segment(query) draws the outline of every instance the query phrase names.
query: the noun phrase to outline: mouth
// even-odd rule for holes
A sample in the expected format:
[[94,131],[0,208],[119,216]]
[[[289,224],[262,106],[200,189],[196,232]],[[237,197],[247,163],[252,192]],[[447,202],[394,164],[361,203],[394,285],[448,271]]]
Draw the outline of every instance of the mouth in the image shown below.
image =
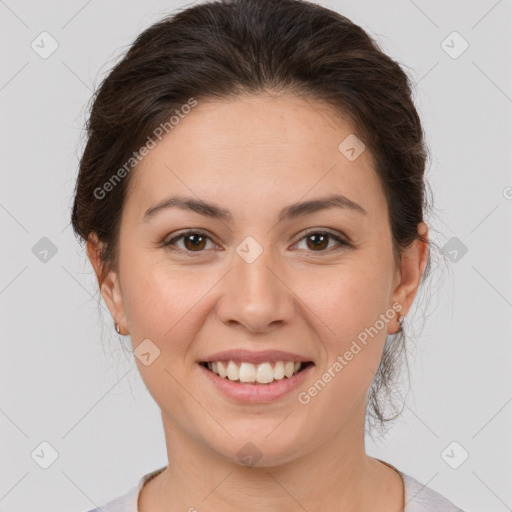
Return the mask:
[[254,364],[243,361],[221,360],[219,361],[201,361],[198,363],[210,372],[227,381],[239,384],[245,384],[250,386],[261,385],[266,385],[290,379],[314,365],[313,361],[287,361],[283,360],[262,362],[258,364]]

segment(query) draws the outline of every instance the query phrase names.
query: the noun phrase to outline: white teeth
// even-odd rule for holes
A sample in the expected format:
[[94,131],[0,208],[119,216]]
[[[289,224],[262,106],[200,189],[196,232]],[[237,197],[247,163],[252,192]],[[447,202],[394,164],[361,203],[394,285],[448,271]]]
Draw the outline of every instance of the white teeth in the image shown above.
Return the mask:
[[239,380],[239,368],[233,361],[229,361],[228,365],[226,370],[228,379],[234,381]]
[[284,367],[284,372],[286,377],[288,377],[288,378],[292,376],[294,371],[294,363],[292,362],[287,362]]
[[222,362],[217,362],[217,373],[221,376],[219,377],[225,378],[227,375],[226,370]]
[[300,370],[302,363],[290,361],[278,361],[272,366],[271,362],[266,362],[255,365],[251,363],[245,362],[238,364],[230,360],[227,365],[220,361],[208,362],[207,365],[210,370],[223,378],[227,378],[232,381],[237,381],[250,383],[255,382],[263,384],[272,382],[275,380],[281,380],[285,377],[290,378]]
[[256,380],[256,370],[254,366],[254,365],[243,362],[242,362],[239,369],[239,378],[240,382],[255,382]]
[[268,363],[263,363],[258,365],[257,370],[256,381],[260,383],[271,383],[274,379],[274,374],[272,366]]
[[274,370],[274,378],[280,380],[278,379],[283,379],[285,374],[284,371],[284,365],[282,361],[278,361],[275,363]]

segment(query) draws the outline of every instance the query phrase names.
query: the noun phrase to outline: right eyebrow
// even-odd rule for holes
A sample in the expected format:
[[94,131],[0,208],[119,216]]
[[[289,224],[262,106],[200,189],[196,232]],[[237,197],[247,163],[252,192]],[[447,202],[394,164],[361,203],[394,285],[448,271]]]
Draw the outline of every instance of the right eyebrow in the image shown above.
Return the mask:
[[143,220],[146,221],[155,216],[156,213],[165,209],[172,208],[179,208],[185,210],[189,210],[204,216],[206,216],[231,222],[232,218],[231,213],[227,210],[221,207],[204,201],[199,199],[175,196],[172,196],[163,200],[146,210]]

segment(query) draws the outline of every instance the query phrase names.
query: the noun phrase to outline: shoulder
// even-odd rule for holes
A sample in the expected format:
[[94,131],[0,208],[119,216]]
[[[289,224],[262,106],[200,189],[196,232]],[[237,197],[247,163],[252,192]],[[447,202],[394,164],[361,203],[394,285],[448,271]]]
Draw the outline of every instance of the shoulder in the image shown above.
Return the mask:
[[427,487],[409,475],[399,472],[404,480],[405,494],[405,512],[464,512],[460,508],[435,491]]
[[94,509],[87,512],[137,512],[137,501],[139,490],[138,486],[133,486],[127,493],[117,497],[108,502],[100,507]]
[[[422,484],[411,476],[397,470],[403,478],[405,494],[405,508],[404,512],[464,512],[464,511],[435,491]],[[144,475],[135,486],[130,489],[127,493],[117,497],[103,505],[87,512],[138,512],[137,506],[139,493],[145,482],[152,478],[165,469],[164,467]]]
[[114,498],[103,505],[87,512],[138,512],[138,496],[145,482],[152,478],[165,469],[165,466],[144,475],[140,478],[137,484],[124,494]]

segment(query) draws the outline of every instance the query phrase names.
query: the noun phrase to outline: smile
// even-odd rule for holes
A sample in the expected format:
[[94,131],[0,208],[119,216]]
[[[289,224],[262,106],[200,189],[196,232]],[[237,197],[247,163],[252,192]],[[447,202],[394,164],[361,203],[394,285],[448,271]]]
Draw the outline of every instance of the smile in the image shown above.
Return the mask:
[[269,361],[256,364],[230,361],[204,361],[199,363],[200,370],[214,389],[226,397],[238,403],[264,403],[274,401],[287,395],[301,384],[315,366],[313,362]]
[[237,362],[230,360],[228,361],[221,361],[203,362],[202,364],[211,371],[222,378],[235,382],[244,383],[251,383],[266,384],[292,377],[303,369],[312,362],[279,361],[271,362],[263,362],[259,364],[254,364],[247,362]]

